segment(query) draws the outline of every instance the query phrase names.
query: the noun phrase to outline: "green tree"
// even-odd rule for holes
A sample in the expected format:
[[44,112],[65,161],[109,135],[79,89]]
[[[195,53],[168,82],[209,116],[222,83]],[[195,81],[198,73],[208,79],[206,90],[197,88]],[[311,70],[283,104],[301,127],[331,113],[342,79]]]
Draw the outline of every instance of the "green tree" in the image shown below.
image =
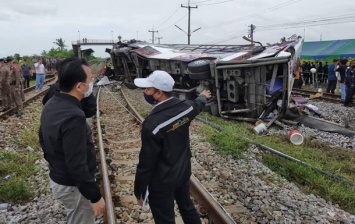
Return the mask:
[[61,38],[58,39],[57,38],[55,42],[52,42],[57,45],[59,50],[62,51],[64,51],[65,47],[68,47],[65,45],[65,41]]
[[14,57],[15,59],[19,61],[20,59],[20,54],[16,53],[15,52]]
[[52,48],[48,51],[48,52],[46,56],[49,57],[54,57],[62,59],[70,57],[74,57],[74,53],[72,49],[70,50],[65,49],[62,51],[58,49]]
[[47,53],[44,49],[41,54],[41,56],[46,56],[47,54]]

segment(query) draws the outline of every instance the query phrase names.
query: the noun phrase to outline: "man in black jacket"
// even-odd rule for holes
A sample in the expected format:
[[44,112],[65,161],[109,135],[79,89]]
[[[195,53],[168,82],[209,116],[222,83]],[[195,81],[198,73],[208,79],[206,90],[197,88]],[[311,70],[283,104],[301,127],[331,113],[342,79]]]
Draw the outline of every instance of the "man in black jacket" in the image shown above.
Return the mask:
[[85,97],[89,96],[92,89],[92,73],[86,61],[77,59],[65,59],[59,71],[59,87],[61,92],[55,92],[53,97],[44,105],[42,113],[39,134],[40,143],[44,153],[44,157],[49,163],[51,189],[54,198],[62,202],[66,209],[68,222],[73,224],[82,223],[95,223],[94,217],[103,214],[105,207],[105,203],[101,195],[99,187],[94,178],[94,174],[96,169],[96,163],[95,152],[93,143],[88,141],[88,137],[91,133],[91,129],[86,122],[86,118],[79,102]]
[[[80,102],[81,102],[81,107],[85,114],[86,118],[90,118],[96,114],[97,108],[96,98],[92,92],[88,97],[84,97]],[[59,85],[59,79],[57,79],[56,83],[52,84],[49,88],[49,89],[45,95],[42,100],[42,104],[45,105],[48,100],[51,99],[55,92],[60,92]],[[61,61],[57,61],[55,68],[58,73],[59,70],[61,65]]]
[[141,133],[142,145],[139,157],[139,162],[136,173],[134,191],[136,197],[140,204],[142,205],[149,186],[149,204],[156,224],[166,224],[175,223],[174,204],[174,198],[179,208],[184,223],[201,223],[198,215],[189,195],[189,180],[191,173],[189,130],[190,123],[202,110],[206,102],[206,98],[212,97],[209,90],[205,90],[193,101],[182,101],[172,96],[174,81],[172,77],[164,71],[155,71],[147,78],[136,78],[134,81],[135,85],[142,88],[146,88],[144,94],[146,101],[152,104],[156,104],[149,115],[145,120],[143,124]]

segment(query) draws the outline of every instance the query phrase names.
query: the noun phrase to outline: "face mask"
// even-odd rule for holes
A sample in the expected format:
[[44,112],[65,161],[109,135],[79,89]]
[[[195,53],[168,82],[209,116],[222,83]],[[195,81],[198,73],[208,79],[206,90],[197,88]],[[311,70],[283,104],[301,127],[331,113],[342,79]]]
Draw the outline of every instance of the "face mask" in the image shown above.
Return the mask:
[[157,103],[158,101],[152,96],[155,94],[151,95],[146,95],[148,94],[144,93],[144,97],[145,99],[148,103],[153,105]]
[[91,94],[93,91],[93,84],[91,83],[90,82],[88,91],[84,93],[84,98],[88,97],[90,94],[91,96]]

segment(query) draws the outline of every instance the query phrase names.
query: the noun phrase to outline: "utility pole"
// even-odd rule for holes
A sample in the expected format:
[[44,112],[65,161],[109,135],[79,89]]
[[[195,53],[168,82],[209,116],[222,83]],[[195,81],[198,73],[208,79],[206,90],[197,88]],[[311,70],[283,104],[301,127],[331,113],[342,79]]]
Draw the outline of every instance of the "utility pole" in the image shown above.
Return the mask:
[[154,33],[158,33],[158,31],[151,30],[153,31],[149,30],[148,31],[148,32],[152,32],[152,42],[154,45]]
[[193,7],[190,6],[190,0],[188,2],[188,6],[183,6],[181,3],[181,7],[183,8],[187,8],[188,10],[188,30],[187,34],[188,38],[188,45],[190,45],[190,38],[191,34],[190,25],[190,20],[191,8],[197,8],[195,9],[199,8],[197,6]]
[[254,41],[253,40],[253,34],[255,31],[256,26],[252,24],[249,26],[247,27],[251,27],[250,28],[248,36],[251,40],[252,45]]
[[157,41],[158,39],[158,44],[160,44],[160,39],[164,38],[162,37],[156,37]]

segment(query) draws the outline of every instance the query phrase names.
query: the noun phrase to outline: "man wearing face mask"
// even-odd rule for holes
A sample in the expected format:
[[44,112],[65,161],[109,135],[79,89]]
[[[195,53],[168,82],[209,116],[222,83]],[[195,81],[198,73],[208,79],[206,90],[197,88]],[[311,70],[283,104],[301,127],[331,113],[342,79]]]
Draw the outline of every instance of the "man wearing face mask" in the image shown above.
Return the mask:
[[[80,102],[81,102],[81,107],[85,114],[86,118],[90,118],[96,114],[97,106],[96,99],[93,93],[93,85],[90,85],[90,89],[89,90],[86,94],[88,94],[88,96],[83,98]],[[59,85],[59,80],[57,77],[57,82],[51,85],[49,89],[45,95],[42,100],[42,104],[45,105],[48,100],[51,99],[55,92],[60,92]],[[55,66],[56,71],[59,71],[59,69],[61,65],[61,61],[58,61]]]
[[89,126],[86,122],[86,118],[81,106],[80,102],[83,98],[88,96],[92,87],[92,73],[85,60],[75,59],[67,59],[63,61],[58,73],[60,92],[55,92],[53,97],[44,105],[41,117],[41,121],[39,133],[39,139],[44,154],[44,158],[48,161],[50,173],[50,187],[54,198],[60,201],[64,206],[66,210],[68,224],[86,223],[95,224],[94,217],[102,214],[105,209],[105,202],[101,195],[99,187],[94,178],[94,174],[96,170],[96,165],[95,150],[93,144],[88,141],[88,136],[92,132]]
[[193,101],[188,100],[182,101],[172,96],[174,81],[172,77],[165,71],[154,71],[148,78],[136,78],[134,81],[135,85],[142,88],[146,88],[144,92],[144,96],[147,102],[155,105],[150,113],[143,122],[141,134],[142,145],[141,149],[135,178],[134,193],[140,205],[142,205],[147,191],[149,191],[149,204],[156,224],[166,224],[175,223],[174,206],[174,200],[176,200],[178,206],[184,223],[201,223],[200,218],[190,198],[189,189],[189,179],[191,175],[191,163],[190,159],[191,155],[189,137],[189,127],[191,122],[202,110],[211,94],[209,90],[202,91],[198,97]]

